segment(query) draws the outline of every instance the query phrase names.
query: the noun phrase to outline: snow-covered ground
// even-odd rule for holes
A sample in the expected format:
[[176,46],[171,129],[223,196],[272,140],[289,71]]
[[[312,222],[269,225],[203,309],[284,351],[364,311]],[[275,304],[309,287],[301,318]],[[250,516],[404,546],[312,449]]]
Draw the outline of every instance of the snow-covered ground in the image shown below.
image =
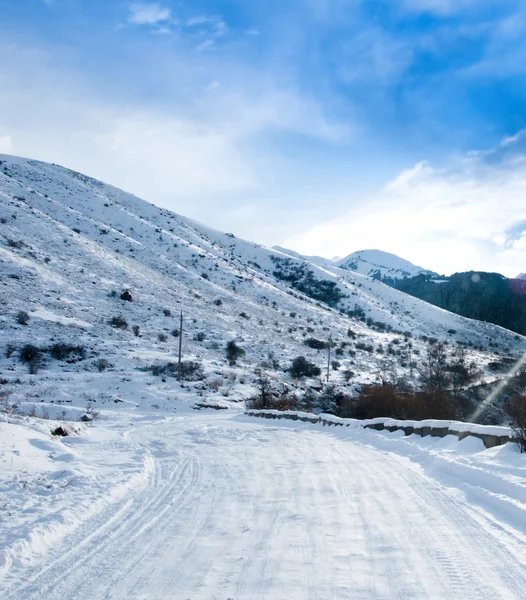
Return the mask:
[[359,599],[522,598],[526,583],[526,463],[513,445],[485,451],[480,440],[423,439],[354,428],[328,428],[299,422],[258,420],[231,409],[223,412],[187,412],[171,415],[136,414],[128,419],[109,413],[78,435],[51,441],[29,428],[19,444],[30,444],[42,479],[50,480],[65,465],[70,472],[49,486],[40,487],[36,480],[17,488],[17,497],[29,507],[45,495],[53,509],[40,516],[33,535],[16,525],[28,516],[18,505],[2,515],[2,534],[10,549],[4,563],[0,591],[3,598],[20,599],[247,599]]

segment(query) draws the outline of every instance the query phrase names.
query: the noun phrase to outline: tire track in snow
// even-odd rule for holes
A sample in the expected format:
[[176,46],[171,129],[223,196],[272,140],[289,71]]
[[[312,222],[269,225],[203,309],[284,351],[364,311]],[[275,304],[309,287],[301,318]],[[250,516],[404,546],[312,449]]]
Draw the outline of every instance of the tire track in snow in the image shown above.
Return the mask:
[[150,600],[168,599],[215,600],[377,599],[388,600],[471,598],[520,598],[526,586],[526,562],[515,552],[521,546],[506,547],[507,536],[455,493],[420,472],[406,460],[386,452],[307,427],[273,427],[263,423],[247,423],[222,417],[200,415],[138,430],[134,435],[155,454],[162,439],[163,453],[156,457],[156,470],[147,489],[137,494],[107,523],[85,524],[90,536],[84,546],[57,548],[65,554],[12,593],[13,600],[61,599]]
[[[36,594],[35,598],[51,598],[68,578],[72,578],[80,571],[97,555],[101,554],[120,536],[128,537],[127,543],[131,542],[141,530],[145,531],[151,522],[142,522],[143,514],[154,511],[153,521],[159,519],[167,508],[157,514],[158,508],[165,502],[167,497],[185,476],[191,461],[187,459],[180,464],[180,468],[173,471],[166,485],[161,486],[161,466],[156,461],[154,472],[147,490],[160,490],[145,502],[144,506],[140,507],[140,498],[133,498],[128,500],[106,521],[99,525],[83,539],[84,532],[80,531],[73,536],[75,540],[73,547],[64,553],[57,559],[35,575],[14,593],[19,594],[23,592],[28,595],[22,597],[29,598],[32,593]],[[184,493],[184,486],[179,492]]]

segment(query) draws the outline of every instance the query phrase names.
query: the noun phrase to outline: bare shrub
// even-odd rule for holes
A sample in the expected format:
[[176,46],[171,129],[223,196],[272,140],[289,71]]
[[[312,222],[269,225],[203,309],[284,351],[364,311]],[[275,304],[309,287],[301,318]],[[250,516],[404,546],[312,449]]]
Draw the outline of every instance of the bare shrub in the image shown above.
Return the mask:
[[283,411],[288,410],[292,410],[298,408],[298,403],[296,397],[292,395],[288,389],[283,386],[279,386],[269,378],[267,374],[260,368],[255,371],[256,378],[254,382],[257,388],[257,394],[246,401],[246,408],[259,410],[266,409],[271,409]]
[[36,360],[41,358],[42,351],[43,350],[32,344],[26,344],[21,348],[20,353],[20,361],[25,363],[29,363]]
[[9,359],[16,350],[16,346],[14,344],[10,343],[9,342],[6,346],[5,351],[5,357]]
[[120,329],[127,329],[128,325],[127,321],[121,316],[114,316],[109,320],[109,324],[114,327]]
[[30,319],[30,315],[25,311],[22,311],[22,310],[17,313],[16,318],[17,323],[21,325],[28,325]]
[[242,358],[245,354],[245,350],[238,346],[234,340],[227,342],[226,351],[226,356],[229,363],[233,367],[236,363],[237,359]]
[[140,336],[140,329],[139,325],[133,325],[132,330],[135,336],[138,337]]
[[84,346],[71,344],[67,343],[60,342],[50,346],[48,350],[52,358],[59,360],[73,360],[77,359],[81,360],[86,357],[86,351]]
[[350,369],[346,368],[343,372],[343,377],[346,382],[349,383],[352,378],[354,377],[355,373]]
[[161,342],[166,342],[167,340],[168,339],[166,334],[164,333],[158,333],[158,340]]
[[328,348],[328,343],[324,341],[314,338],[309,338],[305,340],[304,339],[304,344],[310,348],[322,350]]
[[306,377],[318,377],[321,373],[321,369],[309,361],[303,356],[299,356],[293,360],[291,367],[289,369],[291,376],[295,378]]
[[208,383],[209,388],[210,388],[216,392],[218,392],[221,387],[223,382],[222,380],[218,378],[219,379],[215,379],[209,382]]
[[11,411],[11,406],[9,403],[9,398],[11,394],[12,393],[8,390],[0,390],[0,412],[4,412],[7,413]]
[[42,366],[42,362],[40,358],[40,357],[35,359],[28,362],[28,370],[29,374],[34,375],[36,375],[39,371]]
[[348,405],[350,398],[341,388],[331,384],[324,387],[318,399],[318,407],[324,412],[339,415],[343,407]]
[[510,400],[507,405],[507,410],[512,419],[513,439],[521,453],[526,453],[526,394],[515,394]]
[[98,372],[102,372],[109,368],[113,366],[106,358],[98,358],[95,363],[95,367],[97,368]]
[[195,361],[182,361],[181,366],[181,376],[183,380],[191,381],[202,380],[203,378],[203,373],[201,364]]
[[[181,379],[189,381],[198,381],[203,379],[203,373],[201,364],[195,361],[182,361],[181,366]],[[172,377],[177,378],[179,374],[179,368],[177,363],[169,362],[168,363],[156,364],[150,367],[151,372],[153,376]]]
[[445,344],[443,342],[435,343],[430,338],[425,359],[420,369],[420,374],[423,386],[427,389],[434,390],[444,390],[447,386],[449,382],[449,378],[447,356]]
[[449,420],[458,418],[457,407],[450,394],[439,390],[428,390],[417,392],[407,392],[401,391],[392,385],[369,385],[362,388],[357,398],[352,403],[346,403],[346,412],[345,416],[363,419],[379,417],[388,417],[398,419],[410,419],[414,420],[433,419],[442,419]]

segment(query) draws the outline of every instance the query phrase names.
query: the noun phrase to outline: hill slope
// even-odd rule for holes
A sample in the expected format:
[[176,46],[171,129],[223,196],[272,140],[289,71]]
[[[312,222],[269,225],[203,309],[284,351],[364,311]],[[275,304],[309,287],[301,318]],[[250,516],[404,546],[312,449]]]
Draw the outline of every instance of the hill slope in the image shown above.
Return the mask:
[[[222,233],[148,203],[118,189],[56,165],[0,155],[0,301],[6,309],[0,317],[3,344],[0,365],[4,373],[23,374],[27,368],[19,363],[21,346],[28,342],[44,347],[63,341],[85,346],[88,358],[63,363],[46,354],[43,361],[48,370],[67,372],[71,392],[80,373],[96,371],[99,358],[106,358],[117,371],[136,372],[158,361],[174,361],[179,341],[171,333],[178,328],[179,310],[185,314],[184,357],[199,362],[207,379],[241,376],[228,386],[229,394],[241,398],[250,392],[251,372],[264,361],[277,380],[291,380],[285,371],[293,357],[304,354],[321,367],[326,363],[325,353],[305,346],[305,338],[327,339],[331,333],[340,364],[331,375],[334,381],[344,382],[346,369],[354,371],[353,385],[374,380],[389,345],[397,341],[398,370],[409,369],[403,357],[411,337],[414,349],[425,350],[420,335],[468,344],[476,361],[491,360],[493,351],[520,353],[524,340],[501,328],[454,315],[405,294],[367,276],[335,266],[323,266]],[[236,368],[227,364],[224,344],[233,339],[246,353]],[[121,329],[110,323],[114,317],[122,317],[128,326]],[[28,325],[17,322],[20,310],[29,313]],[[120,300],[122,290],[131,290],[133,302]],[[222,397],[203,387],[202,396]]]

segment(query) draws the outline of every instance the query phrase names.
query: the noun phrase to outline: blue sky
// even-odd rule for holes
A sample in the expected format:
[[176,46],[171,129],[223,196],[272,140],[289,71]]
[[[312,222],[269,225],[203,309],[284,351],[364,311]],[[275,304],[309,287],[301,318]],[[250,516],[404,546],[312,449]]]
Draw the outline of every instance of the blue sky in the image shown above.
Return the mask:
[[0,151],[42,159],[78,169],[187,216],[261,243],[286,245],[300,252],[333,256],[372,246],[396,253],[441,273],[473,268],[501,271],[509,276],[525,270],[526,214],[522,200],[524,142],[521,131],[526,127],[526,7],[517,0],[285,0],[280,3],[256,0],[130,2],[122,0],[0,0]]

